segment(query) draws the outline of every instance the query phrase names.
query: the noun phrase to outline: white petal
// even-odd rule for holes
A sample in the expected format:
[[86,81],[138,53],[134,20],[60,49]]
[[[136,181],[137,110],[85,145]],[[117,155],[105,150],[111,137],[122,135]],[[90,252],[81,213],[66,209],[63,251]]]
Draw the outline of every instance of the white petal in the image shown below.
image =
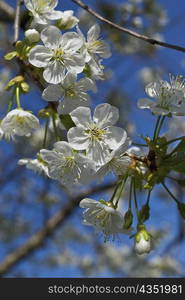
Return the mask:
[[88,129],[90,124],[92,123],[91,114],[91,112],[89,108],[85,107],[78,107],[78,108],[71,112],[70,115],[73,121],[76,125],[77,126],[83,128]]
[[33,65],[37,67],[45,67],[47,66],[49,62],[52,57],[52,54],[50,50],[43,46],[39,45],[38,45],[31,49],[31,50],[29,54],[29,62]]
[[90,104],[89,97],[88,95],[84,93],[85,94],[83,98],[77,98],[75,99],[71,98],[67,98],[65,97],[63,101],[59,103],[57,110],[59,114],[68,114],[72,112],[74,110],[80,106],[87,107],[89,107]]
[[53,62],[49,64],[47,68],[44,70],[43,75],[44,79],[49,83],[56,84],[60,83],[64,77],[65,68],[64,67],[60,62],[61,61],[53,61]]
[[61,11],[53,11],[50,13],[46,14],[46,18],[50,20],[56,20],[61,19],[63,15]]
[[43,91],[42,95],[43,99],[45,99],[47,101],[58,101],[62,98],[64,94],[64,90],[62,89],[61,85],[55,84],[56,85],[52,84],[50,85]]
[[84,57],[80,54],[73,54],[69,55],[65,54],[63,55],[63,59],[64,59],[67,70],[73,72],[77,73],[77,74],[82,72],[85,66],[85,64]]
[[137,103],[138,108],[142,109],[149,108],[149,110],[152,106],[156,105],[154,104],[156,103],[146,98],[141,98],[143,99],[139,99]]
[[74,72],[68,72],[65,77],[63,81],[63,86],[66,88],[71,86],[76,82],[77,78],[77,74]]
[[87,34],[87,40],[88,42],[92,42],[98,40],[100,33],[100,26],[98,24],[94,24],[89,30]]
[[88,198],[84,198],[86,199],[81,200],[79,206],[82,208],[91,208],[91,207],[93,208],[97,206],[101,206],[101,203],[93,199]]
[[97,106],[94,112],[94,114],[93,118],[94,122],[98,124],[100,126],[98,127],[104,128],[108,126],[113,125],[118,121],[119,117],[119,112],[117,108],[113,106],[109,105],[111,104],[104,103]]
[[73,128],[70,128],[67,134],[67,137],[70,144],[74,149],[79,150],[84,150],[88,148],[89,142],[88,135],[85,134],[83,129],[81,128],[75,127],[71,127]]
[[77,33],[73,32],[68,32],[63,34],[61,42],[61,47],[67,52],[74,53],[81,48],[83,44],[83,40],[82,39]]
[[126,141],[127,135],[126,131],[121,128],[115,126],[111,126],[109,127],[108,127],[104,140],[107,145],[108,145],[110,149],[115,149],[117,148]]
[[41,39],[46,47],[54,49],[57,48],[60,43],[62,36],[62,35],[59,29],[55,26],[49,26],[42,30],[41,35]]
[[94,90],[93,91],[95,90],[95,84],[93,80],[89,78],[81,78],[83,79],[79,80],[77,85],[79,89],[83,90],[84,91]]
[[62,141],[60,142],[56,142],[54,145],[54,149],[59,152],[61,152],[64,156],[68,156],[72,155],[72,149],[69,143],[65,142],[66,141]]

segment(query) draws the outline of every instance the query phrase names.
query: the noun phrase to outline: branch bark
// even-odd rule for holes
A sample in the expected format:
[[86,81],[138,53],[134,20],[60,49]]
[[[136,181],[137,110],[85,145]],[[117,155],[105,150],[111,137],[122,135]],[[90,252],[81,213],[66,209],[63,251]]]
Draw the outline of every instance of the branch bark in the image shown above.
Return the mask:
[[70,0],[85,10],[98,19],[106,23],[112,27],[119,30],[120,31],[136,38],[144,41],[152,45],[156,45],[171,49],[182,52],[185,52],[185,48],[177,45],[164,42],[151,38],[145,35],[140,34],[129,29],[119,25],[105,18],[98,13],[80,0]]
[[100,192],[105,191],[114,187],[116,183],[109,183],[111,184],[106,184],[102,186],[97,186],[86,191],[74,198],[68,203],[64,206],[64,208],[48,220],[45,227],[33,235],[25,244],[21,246],[13,252],[6,256],[4,260],[0,265],[0,273],[1,277],[11,270],[11,268],[18,264],[21,260],[27,257],[34,252],[34,251],[42,246],[44,242],[47,237],[52,235],[56,229],[64,223],[69,216],[73,213],[74,209],[78,207],[80,201],[84,198],[90,195]]

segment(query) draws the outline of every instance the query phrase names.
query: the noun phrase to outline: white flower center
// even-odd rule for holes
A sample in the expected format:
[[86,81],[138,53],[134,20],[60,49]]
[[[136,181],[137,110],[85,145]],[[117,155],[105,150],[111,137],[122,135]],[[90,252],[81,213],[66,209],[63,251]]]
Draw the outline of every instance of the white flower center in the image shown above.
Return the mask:
[[60,48],[55,49],[51,50],[53,51],[53,59],[58,60],[62,62],[63,60],[64,51]]

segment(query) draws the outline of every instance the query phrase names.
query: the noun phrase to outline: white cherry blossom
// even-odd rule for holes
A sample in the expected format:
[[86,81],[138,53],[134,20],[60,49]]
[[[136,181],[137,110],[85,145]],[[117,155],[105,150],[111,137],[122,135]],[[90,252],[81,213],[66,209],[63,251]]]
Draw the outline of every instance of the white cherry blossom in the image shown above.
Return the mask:
[[87,33],[87,42],[85,37],[78,27],[78,30],[79,34],[80,34],[83,41],[83,47],[82,51],[84,56],[85,56],[85,62],[89,62],[91,59],[96,60],[97,60],[98,57],[105,58],[109,58],[111,55],[110,48],[108,44],[103,40],[102,40],[99,38],[100,34],[100,27],[98,24],[94,24],[89,30]]
[[97,174],[96,172],[97,177],[103,177],[107,174],[111,172],[112,172],[116,175],[125,175],[131,162],[131,157],[130,159],[127,155],[126,157],[125,154],[128,150],[129,145],[131,144],[131,140],[127,138],[126,134],[125,136],[125,140],[123,144],[119,147],[111,152],[107,158],[107,162],[102,166],[98,169]]
[[105,103],[97,106],[94,112],[93,120],[91,117],[91,112],[89,108],[85,107],[79,107],[70,113],[72,119],[76,126],[71,128],[68,132],[68,140],[72,147],[77,150],[86,150],[88,157],[94,161],[97,165],[101,165],[106,163],[107,157],[109,156],[110,150],[114,150],[124,143],[127,135],[125,131],[121,128],[113,126],[118,120],[119,116],[118,109],[110,104]]
[[110,202],[107,202],[103,200],[98,201],[88,198],[84,198],[80,203],[80,207],[86,209],[83,213],[83,223],[86,225],[94,226],[98,231],[102,231],[106,238],[113,235],[114,236],[119,233],[125,233],[127,232],[123,230],[123,226],[124,220],[122,214],[116,209],[112,206]]
[[67,11],[62,11],[61,14],[61,19],[59,20],[57,25],[62,29],[63,29],[67,30],[72,28],[78,24],[79,20],[78,18],[73,15],[74,13],[74,11],[72,10],[65,10]]
[[18,161],[18,165],[25,166],[26,166],[26,168],[30,169],[35,172],[39,174],[43,173],[44,174],[48,176],[48,167],[46,163],[40,159],[35,159],[23,158],[25,159],[21,159]]
[[25,5],[28,10],[32,13],[34,20],[35,25],[36,23],[45,25],[49,23],[53,20],[57,20],[61,18],[62,17],[62,13],[60,11],[56,11],[54,10],[55,8],[58,4],[58,0],[24,0]]
[[40,128],[39,127],[39,120],[31,113],[22,109],[14,109],[8,113],[2,121],[1,124],[1,128],[4,133],[5,137],[8,139],[12,138],[13,140],[15,135],[20,136],[25,136],[29,137],[34,129]]
[[76,52],[81,48],[83,44],[82,40],[77,33],[73,32],[67,32],[62,35],[60,30],[54,26],[49,26],[41,32],[41,39],[44,45],[38,45],[31,49],[29,56],[29,62],[33,65],[40,68],[44,68],[43,76],[45,80],[49,83],[56,84],[60,83],[64,78],[67,71],[71,71],[77,73],[77,74],[82,72],[85,65],[83,55]]
[[59,84],[53,85],[49,85],[44,91],[42,95],[45,100],[50,101],[55,101],[64,100],[59,104],[58,109],[58,113],[61,114],[67,114],[79,106],[89,106],[89,103],[90,99],[88,94],[87,93],[88,90],[94,90],[95,86],[94,82],[90,79],[85,77],[77,81],[77,74],[73,72],[68,72],[65,77],[63,81]]
[[138,107],[142,109],[148,108],[149,109],[155,114],[160,115],[167,115],[170,113],[176,115],[185,115],[185,86],[183,78],[180,76],[175,77],[177,78],[171,78],[170,84],[169,82],[160,80],[160,81],[153,82],[147,85],[145,90],[148,96],[157,100],[153,101],[149,99],[140,99],[138,102]]
[[59,180],[63,184],[69,186],[78,183],[87,183],[91,179],[94,174],[94,163],[88,159],[88,158],[81,154],[79,154],[75,151],[72,148],[67,142],[63,141],[62,142],[58,142],[54,144],[54,150],[49,150],[43,149],[40,151],[42,159],[47,162],[49,171],[49,175],[52,179]]

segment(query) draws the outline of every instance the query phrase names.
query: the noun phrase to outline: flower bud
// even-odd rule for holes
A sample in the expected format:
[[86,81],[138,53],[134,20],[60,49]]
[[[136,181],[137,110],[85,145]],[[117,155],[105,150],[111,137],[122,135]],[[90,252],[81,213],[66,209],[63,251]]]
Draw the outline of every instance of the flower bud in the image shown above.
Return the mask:
[[130,209],[125,213],[124,218],[124,227],[123,225],[124,229],[129,229],[131,227],[133,220],[133,215],[131,210]]
[[40,35],[38,31],[34,29],[29,29],[25,32],[25,36],[30,43],[35,43],[39,41],[40,39]]
[[138,230],[135,236],[135,249],[136,253],[140,255],[145,253],[149,253],[151,250],[151,238],[150,234],[146,231],[146,229],[144,225],[138,225]]

